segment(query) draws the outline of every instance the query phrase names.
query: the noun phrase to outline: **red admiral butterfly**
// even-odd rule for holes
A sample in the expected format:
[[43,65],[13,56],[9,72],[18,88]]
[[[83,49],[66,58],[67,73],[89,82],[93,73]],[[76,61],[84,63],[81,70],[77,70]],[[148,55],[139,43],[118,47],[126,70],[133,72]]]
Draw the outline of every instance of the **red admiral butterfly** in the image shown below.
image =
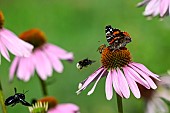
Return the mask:
[[131,42],[131,38],[129,34],[127,32],[123,32],[118,29],[112,28],[111,25],[109,25],[105,27],[106,38],[108,43],[109,43],[110,46],[109,47],[114,50],[119,49],[126,46],[126,44]]

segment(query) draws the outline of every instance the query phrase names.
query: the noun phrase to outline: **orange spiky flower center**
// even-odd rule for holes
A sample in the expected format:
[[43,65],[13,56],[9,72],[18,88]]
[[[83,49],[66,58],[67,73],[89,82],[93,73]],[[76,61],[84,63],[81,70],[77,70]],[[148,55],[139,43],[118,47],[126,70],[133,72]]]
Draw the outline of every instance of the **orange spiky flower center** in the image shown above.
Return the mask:
[[26,31],[19,35],[20,38],[25,41],[33,45],[34,46],[34,50],[35,49],[41,46],[46,43],[46,39],[44,33],[38,29],[33,29]]
[[101,55],[101,62],[103,67],[109,69],[111,68],[112,69],[119,67],[119,68],[123,67],[131,62],[131,56],[130,51],[126,48],[125,47],[117,50],[113,50],[108,47],[104,49]]
[[48,102],[48,109],[54,108],[58,103],[58,102],[55,97],[51,96],[46,96],[48,97],[44,97],[36,101],[41,102]]
[[0,13],[0,29],[3,27],[4,23],[4,16],[1,10]]

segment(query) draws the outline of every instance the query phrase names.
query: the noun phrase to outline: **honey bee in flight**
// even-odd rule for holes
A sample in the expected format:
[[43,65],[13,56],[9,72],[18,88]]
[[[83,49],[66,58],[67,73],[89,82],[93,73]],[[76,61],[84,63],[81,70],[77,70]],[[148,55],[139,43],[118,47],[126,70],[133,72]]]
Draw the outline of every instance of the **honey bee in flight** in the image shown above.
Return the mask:
[[98,52],[99,50],[100,55],[106,47],[106,44],[103,44],[99,46],[97,50]]

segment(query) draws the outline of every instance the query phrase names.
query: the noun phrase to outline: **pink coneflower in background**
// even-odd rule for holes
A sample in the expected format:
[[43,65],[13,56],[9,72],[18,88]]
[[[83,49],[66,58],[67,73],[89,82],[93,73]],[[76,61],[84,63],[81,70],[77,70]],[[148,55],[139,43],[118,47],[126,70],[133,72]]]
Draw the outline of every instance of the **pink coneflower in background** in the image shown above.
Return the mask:
[[167,103],[164,101],[168,101],[170,102],[170,75],[166,75],[161,77],[160,78],[161,81],[156,82],[158,87],[156,90],[153,90],[147,89],[139,85],[139,89],[140,89],[142,93],[141,94],[142,97],[145,101],[146,105],[145,113],[169,113],[169,111]]
[[152,17],[157,16],[159,15],[161,18],[165,16],[168,16],[170,13],[170,0],[144,0],[136,5],[139,7],[146,5],[145,11],[143,13],[144,16]]
[[[4,58],[8,60],[9,61],[10,61],[10,57],[8,51],[9,51],[13,54],[17,56],[27,57],[31,54],[33,47],[32,45],[20,39],[13,33],[7,29],[3,27],[4,23],[4,17],[2,12],[0,10],[0,52]],[[1,57],[0,60],[1,62]]]
[[145,66],[139,63],[132,62],[130,52],[125,47],[118,50],[113,51],[108,47],[107,47],[103,49],[101,56],[101,60],[102,66],[86,79],[83,82],[79,83],[79,88],[77,92],[76,93],[78,94],[85,90],[87,86],[88,86],[94,81],[96,81],[94,85],[90,91],[89,90],[88,95],[92,94],[93,93],[98,82],[102,77],[106,76],[105,89],[106,96],[107,100],[108,100],[112,99],[113,93],[113,87],[116,92],[119,95],[123,98],[129,98],[130,96],[130,89],[136,98],[140,98],[141,96],[140,91],[137,85],[137,82],[148,89],[153,88],[151,89],[156,89],[157,87],[153,80],[151,79],[159,80],[157,75],[148,70]]
[[[49,96],[48,97],[44,97],[36,101],[39,103],[39,102],[44,103],[48,103],[48,108],[47,111],[46,109],[47,113],[81,113],[79,111],[79,107],[76,105],[71,103],[67,103],[59,104],[57,100],[56,101],[55,97]],[[33,109],[35,112],[35,108],[31,108],[30,111],[32,113]]]
[[81,113],[79,111],[79,107],[77,105],[70,103],[66,103],[64,104],[60,104],[56,106],[53,108],[52,108],[47,112],[50,113]]
[[54,70],[60,73],[63,71],[63,65],[60,60],[73,60],[73,53],[65,51],[65,50],[55,45],[48,43],[47,42],[44,33],[37,29],[31,29],[21,34],[19,37],[23,40],[33,45],[34,47],[34,49],[30,56],[25,58],[26,57],[15,57],[15,58],[10,68],[10,80],[13,80],[15,72],[19,79],[26,81],[28,81],[33,74],[34,76],[34,70],[36,70],[38,74],[38,75],[42,80],[46,80],[48,76],[50,76],[52,75],[53,67],[54,69]]

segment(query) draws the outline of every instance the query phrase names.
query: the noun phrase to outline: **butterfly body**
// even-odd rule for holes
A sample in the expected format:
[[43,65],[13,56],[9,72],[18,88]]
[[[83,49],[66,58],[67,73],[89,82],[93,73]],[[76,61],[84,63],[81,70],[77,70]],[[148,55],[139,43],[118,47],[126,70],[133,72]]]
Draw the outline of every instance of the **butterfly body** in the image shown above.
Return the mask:
[[123,33],[121,30],[114,28],[111,27],[111,25],[109,25],[105,27],[106,38],[108,43],[109,43],[109,45],[110,49],[114,49],[113,50],[119,49],[126,46],[126,44],[131,42],[131,38],[129,34],[128,33],[123,31]]

